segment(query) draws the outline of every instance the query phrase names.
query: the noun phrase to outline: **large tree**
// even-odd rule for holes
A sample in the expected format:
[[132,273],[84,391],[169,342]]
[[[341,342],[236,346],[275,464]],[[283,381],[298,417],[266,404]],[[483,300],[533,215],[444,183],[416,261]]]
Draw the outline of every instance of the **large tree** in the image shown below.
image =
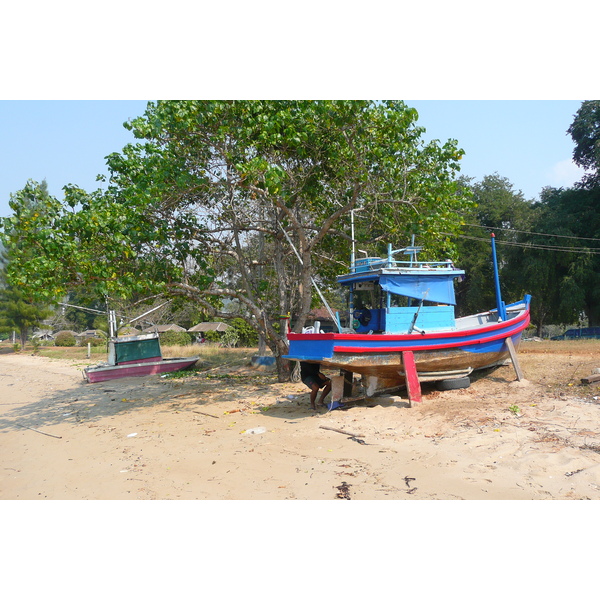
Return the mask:
[[588,171],[582,180],[581,185],[585,187],[597,187],[600,183],[600,100],[584,101],[576,114],[573,121],[568,130],[575,144],[573,159],[576,164]]
[[522,192],[515,190],[512,184],[507,178],[496,173],[484,176],[478,183],[462,177],[461,183],[469,187],[473,194],[474,205],[464,217],[466,222],[464,233],[458,242],[459,265],[466,270],[466,279],[457,287],[457,309],[459,314],[466,315],[488,309],[496,304],[491,255],[490,233],[494,233],[496,237],[501,289],[504,302],[511,302],[531,292],[530,282],[520,277],[523,255],[520,245],[525,238],[521,232],[530,230],[534,212],[530,203],[525,201]]
[[546,283],[542,288],[544,301],[548,308],[547,317],[552,322],[570,323],[577,322],[581,313],[585,313],[590,326],[600,325],[600,186],[587,189],[544,189],[537,207],[537,218],[534,226],[536,231],[547,234],[544,240],[545,249],[531,251],[537,258],[537,268],[530,270],[535,282],[543,276]]
[[[19,264],[26,263],[32,259],[33,253],[25,243],[20,243],[14,241],[7,249],[0,241],[0,329],[6,332],[12,330],[19,331],[21,345],[24,346],[32,329],[40,324],[51,312],[44,304],[37,301],[34,294],[29,293],[28,289],[11,284],[8,272],[17,268],[12,263]],[[39,184],[31,181],[12,198],[35,220],[43,212],[45,204],[50,198],[45,180]],[[13,236],[17,232],[12,231]]]
[[361,208],[360,243],[377,248],[383,241],[406,245],[412,233],[433,250],[450,250],[450,240],[439,232],[455,232],[468,197],[455,182],[462,153],[455,141],[424,143],[416,111],[399,102],[335,101],[175,101],[150,103],[145,114],[127,125],[141,141],[107,157],[110,174],[108,190],[89,194],[71,185],[65,189],[65,201],[51,203],[42,229],[31,227],[21,206],[14,206],[15,216],[5,222],[8,244],[25,241],[36,249],[37,263],[29,268],[23,263],[12,274],[21,284],[39,291],[41,281],[56,293],[83,286],[109,298],[158,294],[189,298],[216,317],[244,319],[262,335],[278,359],[280,377],[285,377],[286,363],[279,358],[288,351],[284,333],[276,322],[279,315],[293,314],[295,331],[303,326],[314,300],[313,281],[330,282],[346,262],[350,247],[349,212]]

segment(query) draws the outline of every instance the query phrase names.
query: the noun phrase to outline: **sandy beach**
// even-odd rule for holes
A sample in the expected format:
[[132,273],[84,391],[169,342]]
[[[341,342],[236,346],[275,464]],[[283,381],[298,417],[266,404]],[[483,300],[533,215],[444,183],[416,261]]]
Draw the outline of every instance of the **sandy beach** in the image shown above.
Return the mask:
[[474,381],[468,389],[439,392],[424,385],[422,404],[410,407],[405,394],[383,396],[357,403],[343,410],[310,412],[307,390],[301,383],[277,383],[273,375],[243,367],[180,379],[166,379],[155,376],[89,384],[82,379],[82,362],[11,353],[0,355],[0,499],[21,500],[350,500],[549,500],[600,499],[600,386],[581,384],[580,380],[598,366],[597,345],[578,345],[563,353],[548,352],[548,343],[523,343],[519,359],[527,380],[518,383],[510,363]]

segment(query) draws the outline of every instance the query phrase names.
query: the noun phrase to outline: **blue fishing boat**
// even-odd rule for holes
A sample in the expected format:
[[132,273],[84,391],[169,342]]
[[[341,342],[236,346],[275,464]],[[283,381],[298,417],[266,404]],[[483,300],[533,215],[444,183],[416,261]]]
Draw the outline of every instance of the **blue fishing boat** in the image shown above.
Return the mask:
[[[492,237],[497,303],[496,307],[485,312],[459,318],[455,316],[455,281],[464,277],[465,273],[450,261],[436,262],[418,260],[418,253],[422,248],[413,245],[397,250],[388,245],[387,258],[367,257],[355,260],[353,251],[350,272],[338,277],[338,282],[349,289],[349,327],[342,327],[338,316],[338,332],[323,333],[306,327],[304,333],[288,333],[289,349],[286,359],[316,363],[327,369],[339,369],[342,374],[358,374],[366,380],[367,396],[378,390],[409,384],[409,375],[416,374],[417,382],[465,379],[471,372],[501,364],[509,357],[516,363],[516,354],[523,332],[530,322],[530,294],[515,303],[505,305],[501,298],[497,272],[494,241]],[[405,254],[404,260],[396,260],[397,254]]]

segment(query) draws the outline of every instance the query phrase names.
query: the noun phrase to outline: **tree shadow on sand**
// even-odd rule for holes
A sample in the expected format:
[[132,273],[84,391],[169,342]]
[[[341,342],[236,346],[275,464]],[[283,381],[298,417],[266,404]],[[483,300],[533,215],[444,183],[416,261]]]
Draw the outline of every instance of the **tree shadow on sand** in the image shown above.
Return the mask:
[[233,396],[222,389],[222,382],[197,378],[165,380],[159,376],[134,377],[92,384],[82,381],[74,387],[66,390],[50,391],[37,401],[32,402],[11,400],[10,385],[6,387],[6,391],[0,404],[8,408],[0,419],[0,431],[16,430],[22,427],[37,428],[65,424],[89,423],[120,414],[139,412],[151,406],[162,406],[165,411],[177,409],[181,403],[202,405],[211,400],[225,402],[232,400]]
[[[209,378],[200,374],[178,378],[164,378],[160,376],[133,377],[92,384],[82,381],[70,389],[50,391],[36,402],[17,402],[10,399],[10,385],[0,404],[8,409],[0,419],[0,431],[17,430],[25,427],[43,430],[45,426],[89,424],[118,415],[139,413],[151,407],[166,411],[204,411],[215,416],[221,416],[230,412],[260,413],[268,417],[293,421],[327,413],[327,409],[323,408],[315,412],[310,409],[309,394],[305,392],[285,394],[281,385],[277,383],[276,378],[249,372],[238,376]],[[402,409],[411,408],[404,392],[394,395],[386,394],[356,400],[329,412],[333,413],[351,410],[356,407]],[[424,402],[430,387],[423,384]]]

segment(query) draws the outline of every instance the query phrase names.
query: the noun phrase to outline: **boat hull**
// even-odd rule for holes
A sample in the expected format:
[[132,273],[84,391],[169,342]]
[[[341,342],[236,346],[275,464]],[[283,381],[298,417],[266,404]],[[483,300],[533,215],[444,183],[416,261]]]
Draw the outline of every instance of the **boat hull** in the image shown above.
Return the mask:
[[129,363],[125,364],[88,367],[83,370],[84,377],[89,383],[93,383],[122,378],[129,377],[137,377],[183,370],[193,367],[196,363],[199,357],[190,357],[188,358],[170,358],[151,361],[143,361],[135,363]]
[[408,351],[413,352],[418,377],[420,381],[442,380],[500,364],[510,356],[506,341],[510,336],[516,349],[520,344],[522,332],[530,323],[528,300],[510,306],[507,321],[499,321],[495,310],[457,320],[458,328],[451,331],[443,331],[421,334],[352,334],[338,333],[316,334],[288,334],[290,349],[286,359],[320,363],[325,368],[342,370],[368,377],[376,377],[387,387],[404,384],[402,353]]

